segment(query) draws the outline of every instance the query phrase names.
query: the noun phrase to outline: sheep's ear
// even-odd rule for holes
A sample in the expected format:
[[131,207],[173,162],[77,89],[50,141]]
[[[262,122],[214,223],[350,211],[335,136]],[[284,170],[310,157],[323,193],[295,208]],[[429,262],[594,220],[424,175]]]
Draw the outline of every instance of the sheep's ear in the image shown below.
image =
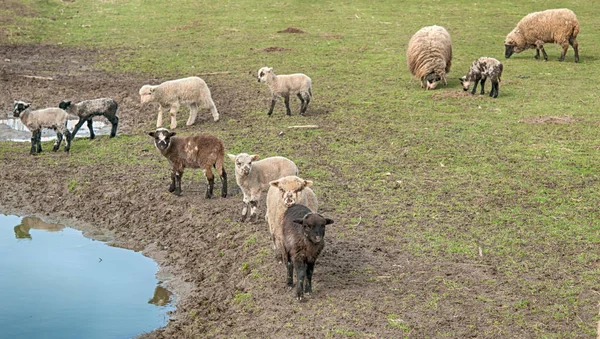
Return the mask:
[[326,225],[333,224],[334,222],[335,221],[329,218],[325,218],[326,222]]
[[236,161],[236,155],[231,154],[227,154],[230,159],[234,162]]
[[72,102],[71,101],[67,101],[66,104],[67,106],[71,105]]
[[280,183],[279,180],[277,180],[269,182],[270,185],[274,187],[277,187],[278,188]]
[[303,223],[303,219],[294,219],[293,221],[294,223],[302,225]]
[[313,181],[308,180],[304,180],[304,187],[311,187],[313,185]]
[[151,132],[147,134],[150,135],[148,136],[155,137],[155,132]]
[[176,134],[176,132],[169,132],[168,136],[171,137],[175,136]]
[[270,72],[272,71],[272,68],[268,68],[267,71]]
[[252,155],[252,161],[255,161],[259,159],[259,155],[255,154],[257,155]]

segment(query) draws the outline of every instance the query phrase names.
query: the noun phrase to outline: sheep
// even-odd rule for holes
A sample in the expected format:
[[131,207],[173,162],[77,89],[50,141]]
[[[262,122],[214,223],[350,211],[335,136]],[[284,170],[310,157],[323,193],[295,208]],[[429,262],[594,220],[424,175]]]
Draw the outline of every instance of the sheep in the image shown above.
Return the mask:
[[539,12],[530,13],[519,21],[516,27],[506,36],[505,43],[505,56],[508,60],[513,53],[519,53],[527,49],[532,48],[536,49],[535,59],[540,59],[540,49],[543,54],[544,61],[548,61],[548,57],[544,49],[543,45],[548,42],[560,44],[562,47],[562,53],[558,60],[563,62],[570,44],[573,48],[575,53],[574,57],[575,63],[579,62],[578,42],[576,38],[580,30],[579,22],[574,12],[568,9],[565,8],[561,9],[552,9]]
[[145,85],[140,88],[139,92],[142,104],[150,102],[157,102],[159,105],[157,123],[157,128],[162,127],[162,120],[163,112],[170,108],[171,121],[170,128],[173,129],[177,127],[176,115],[181,105],[188,105],[190,109],[190,114],[186,124],[188,126],[192,125],[196,119],[199,105],[204,108],[209,109],[215,122],[219,120],[219,114],[215,105],[212,99],[210,90],[203,79],[196,77],[189,77],[181,79],[167,81],[155,86],[151,85]]
[[176,133],[164,128],[159,128],[154,132],[148,134],[153,137],[155,145],[162,155],[167,158],[172,166],[171,181],[168,191],[178,196],[181,195],[181,179],[185,168],[201,168],[206,176],[208,181],[208,185],[205,196],[206,200],[212,198],[214,183],[214,178],[211,167],[214,167],[220,176],[222,183],[222,188],[221,195],[224,199],[227,195],[227,176],[224,166],[224,146],[221,140],[212,135],[202,134],[183,137],[175,137]]
[[273,246],[277,258],[281,259],[283,236],[282,223],[284,214],[287,209],[295,204],[301,204],[307,206],[312,212],[317,212],[318,206],[318,202],[316,196],[310,187],[314,184],[312,181],[302,179],[296,176],[287,176],[276,180],[269,182],[270,187],[267,193],[267,199],[266,203],[267,207],[265,218],[268,224]]
[[479,80],[481,84],[481,95],[484,95],[484,84],[487,78],[489,77],[492,83],[492,88],[489,95],[491,97],[497,98],[499,91],[499,84],[503,70],[503,66],[501,62],[494,58],[486,57],[481,57],[473,62],[466,76],[459,79],[465,92],[469,89],[471,82],[474,82],[472,93],[474,96]]
[[236,182],[241,189],[244,195],[243,200],[244,206],[242,210],[242,216],[241,221],[245,221],[248,213],[248,205],[250,205],[250,222],[256,221],[256,211],[258,203],[263,192],[269,185],[269,182],[290,175],[298,175],[298,168],[292,161],[284,157],[279,156],[271,157],[260,160],[258,155],[250,155],[246,153],[241,153],[236,155],[228,154],[229,158],[235,163],[235,170]]
[[263,67],[258,70],[258,82],[266,83],[271,91],[272,97],[271,105],[268,113],[268,117],[272,115],[276,100],[280,97],[283,97],[286,108],[286,114],[291,117],[291,112],[289,104],[290,95],[295,95],[301,100],[301,107],[299,113],[301,116],[305,113],[312,97],[312,81],[307,75],[300,73],[285,75],[276,75],[270,67]]
[[445,86],[447,84],[446,75],[450,72],[452,57],[452,42],[449,34],[445,28],[436,25],[432,26],[423,27],[412,36],[409,42],[407,52],[407,62],[410,73],[421,81],[421,88],[431,89],[435,89],[440,79]]
[[64,134],[65,140],[64,152],[69,152],[71,144],[72,136],[70,132],[67,128],[68,113],[60,108],[48,108],[36,110],[28,110],[32,104],[21,101],[14,101],[13,108],[13,116],[21,119],[21,121],[32,133],[30,155],[42,152],[41,139],[41,132],[43,128],[47,128],[55,130],[57,135],[57,139],[53,146],[53,151],[57,151],[60,147]]
[[312,291],[312,277],[316,260],[324,247],[325,226],[334,223],[333,219],[326,218],[319,214],[313,212],[307,207],[303,205],[297,204],[288,208],[285,212],[283,219],[283,261],[287,268],[287,286],[293,286],[293,270],[296,269],[296,297],[298,301],[302,300],[305,293],[310,294]]
[[68,113],[79,117],[79,120],[71,133],[73,138],[86,120],[90,134],[90,139],[94,139],[95,135],[92,124],[93,124],[93,116],[103,116],[107,118],[112,125],[110,136],[110,138],[116,137],[116,133],[119,119],[117,115],[118,104],[112,98],[103,98],[97,99],[83,101],[73,105],[72,102],[64,100],[59,103],[59,107]]

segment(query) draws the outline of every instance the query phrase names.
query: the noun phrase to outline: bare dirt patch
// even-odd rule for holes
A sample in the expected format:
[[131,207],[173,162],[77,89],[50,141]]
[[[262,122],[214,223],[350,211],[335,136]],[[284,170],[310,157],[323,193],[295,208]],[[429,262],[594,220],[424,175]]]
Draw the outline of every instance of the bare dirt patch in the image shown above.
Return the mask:
[[280,52],[290,51],[291,49],[280,47],[274,46],[270,46],[272,47],[268,47],[261,49],[259,50],[267,53]]
[[298,28],[293,27],[289,27],[284,30],[277,31],[277,33],[287,33],[298,34],[302,34],[306,33],[306,32]]
[[520,119],[519,122],[531,124],[567,124],[579,122],[584,121],[581,119],[574,118],[571,116],[536,116],[534,117],[528,117]]

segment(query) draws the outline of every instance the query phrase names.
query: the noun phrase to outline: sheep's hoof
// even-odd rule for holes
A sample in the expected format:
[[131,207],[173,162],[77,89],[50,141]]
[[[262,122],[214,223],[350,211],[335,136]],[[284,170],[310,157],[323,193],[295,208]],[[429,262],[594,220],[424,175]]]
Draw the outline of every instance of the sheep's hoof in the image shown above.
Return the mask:
[[66,148],[65,147],[64,152],[69,152],[70,150],[70,148]]
[[181,190],[177,189],[173,191],[173,194],[177,196],[181,196]]
[[174,185],[170,185],[168,189],[169,192],[173,193],[175,190],[175,189]]
[[206,195],[205,193],[205,199],[211,199],[212,195],[207,193]]
[[58,151],[59,148],[58,145],[54,145],[56,146],[53,146],[53,150],[54,152]]
[[249,221],[252,223],[255,223],[257,220],[257,214],[251,214],[250,217]]

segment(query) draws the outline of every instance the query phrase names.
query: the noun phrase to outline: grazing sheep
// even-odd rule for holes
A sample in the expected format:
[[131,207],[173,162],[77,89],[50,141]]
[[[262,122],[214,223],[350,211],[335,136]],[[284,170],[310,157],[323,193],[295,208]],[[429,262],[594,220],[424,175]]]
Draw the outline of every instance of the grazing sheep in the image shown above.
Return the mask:
[[576,39],[580,29],[579,23],[574,12],[568,9],[553,9],[531,13],[521,19],[515,28],[506,36],[505,43],[505,57],[508,58],[514,53],[519,53],[527,49],[532,48],[536,49],[535,59],[540,59],[540,49],[543,54],[544,60],[547,61],[548,57],[543,46],[547,42],[560,44],[562,47],[562,52],[559,61],[563,61],[565,57],[569,44],[573,47],[575,55],[575,62],[579,62],[578,43]]
[[316,196],[310,188],[314,182],[302,179],[296,176],[287,176],[271,182],[267,195],[267,211],[265,217],[268,223],[274,249],[276,253],[276,257],[281,258],[282,245],[283,239],[283,232],[282,228],[283,216],[287,209],[295,204],[301,204],[306,206],[316,213],[319,205]]
[[168,159],[172,166],[171,183],[168,190],[176,195],[181,195],[181,179],[185,168],[201,168],[206,176],[208,181],[208,185],[205,197],[208,199],[212,197],[214,182],[214,178],[211,167],[214,167],[221,178],[222,184],[222,192],[221,196],[225,198],[227,194],[227,176],[223,166],[224,160],[224,146],[221,140],[214,136],[205,134],[195,135],[183,137],[175,137],[176,132],[171,132],[164,128],[160,128],[148,134],[154,138],[155,145],[162,155]]
[[492,88],[489,95],[491,97],[497,98],[499,91],[499,84],[503,70],[503,66],[501,62],[494,58],[486,57],[482,57],[473,62],[466,76],[459,79],[465,92],[469,89],[471,82],[474,82],[472,93],[474,96],[479,80],[481,84],[481,90],[480,94],[484,95],[484,84],[487,78],[489,77],[492,83]]
[[28,110],[32,103],[26,103],[22,101],[15,101],[13,107],[13,113],[14,117],[20,118],[21,122],[32,132],[30,155],[42,152],[41,139],[41,133],[43,128],[47,128],[55,130],[57,135],[57,139],[54,144],[53,151],[58,151],[64,135],[66,140],[64,151],[69,153],[72,138],[71,134],[67,128],[68,113],[60,108],[49,108],[37,110]]
[[248,213],[248,205],[250,205],[250,221],[255,221],[257,205],[264,190],[269,186],[269,182],[285,176],[298,174],[298,168],[292,161],[284,157],[277,156],[266,158],[258,161],[259,155],[250,155],[246,153],[241,153],[237,155],[228,154],[229,158],[235,163],[235,170],[236,182],[241,189],[244,195],[243,200],[244,206],[242,210],[242,216],[241,221],[245,221]]
[[446,75],[450,72],[452,57],[452,42],[449,34],[445,28],[436,25],[432,26],[423,27],[412,36],[409,42],[407,52],[407,62],[410,73],[421,81],[421,88],[434,89],[441,80],[445,86],[447,84]]
[[[304,293],[310,294],[312,291],[312,277],[316,260],[324,247],[325,226],[334,223],[333,219],[326,218],[316,213],[311,212],[309,208],[303,205],[297,204],[288,208],[285,212],[283,219],[283,261],[287,268],[287,286],[293,286],[293,270],[296,269],[296,296],[299,301],[303,299]],[[304,283],[306,277],[306,285]]]
[[92,124],[93,124],[93,116],[103,116],[107,118],[112,125],[110,136],[110,138],[115,137],[119,119],[117,115],[118,104],[113,99],[107,98],[100,99],[96,99],[83,101],[73,105],[71,101],[61,101],[58,107],[66,111],[70,114],[76,115],[80,118],[78,122],[71,133],[73,138],[81,127],[87,120],[87,125],[90,132],[90,139],[94,139],[95,135]]
[[272,98],[271,105],[268,114],[270,116],[272,115],[275,104],[278,97],[283,97],[286,108],[287,115],[290,116],[291,112],[289,104],[290,95],[295,95],[301,100],[301,106],[299,114],[304,114],[311,100],[312,94],[311,88],[312,82],[310,78],[304,74],[300,73],[285,75],[276,75],[270,67],[262,67],[258,72],[258,82],[266,83],[271,90]]
[[210,91],[204,80],[198,77],[190,77],[186,78],[163,82],[159,85],[145,85],[140,88],[139,92],[142,104],[149,102],[157,102],[159,105],[157,123],[157,128],[162,127],[162,120],[163,112],[170,108],[171,121],[170,128],[173,129],[177,127],[176,115],[181,105],[188,105],[190,109],[190,115],[187,121],[186,125],[192,125],[196,119],[198,110],[198,106],[209,109],[215,122],[219,120],[219,114],[212,99]]

